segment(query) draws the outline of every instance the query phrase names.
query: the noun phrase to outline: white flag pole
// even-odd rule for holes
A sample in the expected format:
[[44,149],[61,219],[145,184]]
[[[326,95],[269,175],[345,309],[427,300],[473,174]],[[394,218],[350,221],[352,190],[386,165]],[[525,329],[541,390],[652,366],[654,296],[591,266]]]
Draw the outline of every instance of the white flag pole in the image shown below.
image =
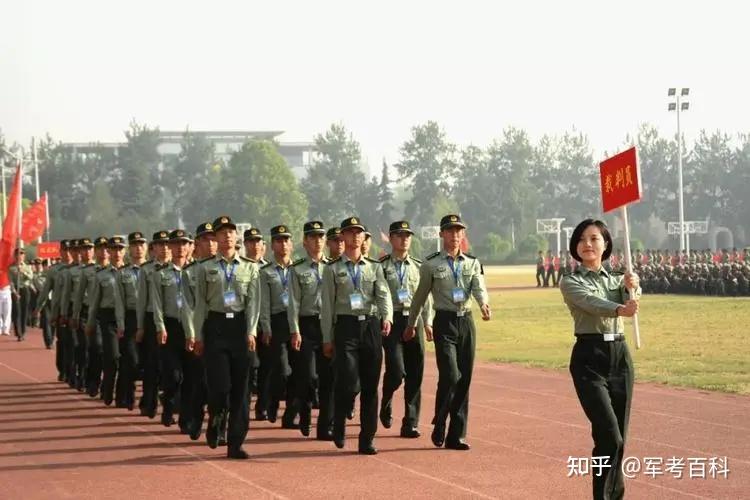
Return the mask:
[[[632,265],[631,250],[628,218],[627,209],[627,205],[623,205],[621,208],[621,214],[624,225],[624,236],[625,256],[626,268],[628,273],[632,273]],[[633,317],[633,322],[636,346],[637,350],[641,348],[641,343],[638,316],[636,313]],[[633,298],[635,290],[633,289],[629,289],[630,298]]]

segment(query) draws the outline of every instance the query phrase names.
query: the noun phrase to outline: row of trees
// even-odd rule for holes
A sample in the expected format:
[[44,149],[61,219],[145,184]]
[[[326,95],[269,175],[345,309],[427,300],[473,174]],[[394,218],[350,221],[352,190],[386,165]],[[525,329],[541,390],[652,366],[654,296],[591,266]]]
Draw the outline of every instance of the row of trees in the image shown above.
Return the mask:
[[[159,129],[133,123],[125,134],[126,142],[121,148],[89,148],[86,153],[76,152],[47,136],[38,147],[40,183],[49,192],[53,238],[83,234],[94,234],[174,227],[180,224],[190,229],[222,212],[266,229],[282,221],[299,228],[305,219],[318,218],[333,225],[351,213],[360,215],[374,230],[375,238],[393,219],[407,217],[416,226],[435,225],[441,215],[453,211],[460,212],[470,225],[471,242],[477,252],[490,259],[527,258],[548,243],[534,234],[536,218],[566,217],[566,225],[600,212],[597,161],[586,134],[575,130],[533,141],[524,130],[509,126],[487,147],[455,145],[435,121],[414,127],[401,147],[398,161],[389,167],[384,161],[379,176],[367,177],[359,143],[343,125],[335,124],[315,138],[315,155],[304,178],[297,180],[273,142],[259,140],[246,143],[228,158],[219,155],[205,137],[185,132],[180,155],[166,158],[158,153]],[[750,136],[702,131],[693,144],[685,145],[684,170],[686,219],[706,219],[732,229],[740,243],[746,243],[747,222],[750,218]],[[677,217],[677,149],[675,139],[661,136],[653,126],[642,125],[636,137],[628,137],[612,152],[633,144],[638,144],[645,198],[630,209],[632,233],[649,247],[676,243],[652,228]]]

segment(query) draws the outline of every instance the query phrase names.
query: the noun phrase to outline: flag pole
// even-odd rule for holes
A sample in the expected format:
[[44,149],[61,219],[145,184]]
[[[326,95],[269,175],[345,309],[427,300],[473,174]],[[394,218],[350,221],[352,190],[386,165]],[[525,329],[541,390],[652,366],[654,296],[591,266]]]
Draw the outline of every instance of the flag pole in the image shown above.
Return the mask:
[[48,193],[46,190],[44,193],[46,203],[45,204],[46,227],[46,238],[48,242],[50,239],[50,228],[49,205],[49,198]]
[[[40,199],[39,171],[38,165],[37,154],[37,150],[35,138],[32,135],[32,160],[34,164],[35,174],[36,198],[37,203]],[[43,241],[41,233],[37,240],[38,244]]]
[[[627,205],[623,205],[621,208],[621,215],[624,225],[624,238],[625,254],[626,268],[628,273],[632,273],[632,261],[630,240],[628,216],[627,211]],[[639,327],[638,314],[636,313],[633,317],[633,322],[636,346],[637,350],[641,348],[641,343]],[[631,300],[634,296],[634,289],[628,289]]]

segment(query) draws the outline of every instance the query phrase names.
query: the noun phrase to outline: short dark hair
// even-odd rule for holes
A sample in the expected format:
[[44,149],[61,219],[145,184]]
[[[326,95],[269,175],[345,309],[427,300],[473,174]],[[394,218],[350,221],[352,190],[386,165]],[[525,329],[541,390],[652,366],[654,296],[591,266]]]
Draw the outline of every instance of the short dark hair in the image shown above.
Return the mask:
[[606,243],[606,247],[602,256],[602,261],[606,261],[611,255],[613,245],[613,241],[609,231],[604,221],[588,218],[577,225],[572,234],[569,245],[569,250],[570,254],[576,261],[581,262],[581,259],[577,251],[577,244],[581,239],[584,232],[588,227],[594,225],[599,229]]

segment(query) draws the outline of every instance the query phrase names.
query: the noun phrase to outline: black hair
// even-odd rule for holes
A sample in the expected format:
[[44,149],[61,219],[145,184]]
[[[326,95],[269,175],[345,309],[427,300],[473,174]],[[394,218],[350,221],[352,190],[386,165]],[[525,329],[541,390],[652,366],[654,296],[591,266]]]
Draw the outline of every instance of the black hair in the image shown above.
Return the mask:
[[606,224],[602,221],[588,218],[577,225],[572,234],[569,245],[569,250],[570,254],[576,261],[581,262],[581,259],[577,251],[577,244],[581,239],[584,232],[588,227],[594,225],[599,229],[605,242],[606,246],[602,257],[602,261],[606,261],[611,255],[613,244],[612,238]]

